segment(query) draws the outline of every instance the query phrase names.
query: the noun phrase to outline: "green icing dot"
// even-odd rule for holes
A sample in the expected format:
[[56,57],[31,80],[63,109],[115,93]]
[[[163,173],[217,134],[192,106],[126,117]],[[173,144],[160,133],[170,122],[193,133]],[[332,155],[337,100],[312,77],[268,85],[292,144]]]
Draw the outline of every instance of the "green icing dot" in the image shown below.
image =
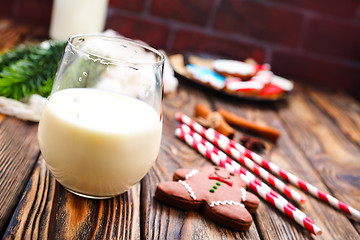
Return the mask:
[[222,184],[220,182],[216,182],[216,185],[220,186]]
[[210,192],[214,193],[216,191],[214,189],[210,189]]
[[217,186],[215,185],[212,187],[215,189],[217,189]]

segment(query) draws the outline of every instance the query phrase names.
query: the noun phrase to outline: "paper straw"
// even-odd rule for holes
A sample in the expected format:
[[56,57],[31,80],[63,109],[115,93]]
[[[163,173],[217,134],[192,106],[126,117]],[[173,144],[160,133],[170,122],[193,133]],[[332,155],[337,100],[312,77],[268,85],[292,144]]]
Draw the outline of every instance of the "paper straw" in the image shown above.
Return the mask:
[[240,144],[235,142],[211,128],[206,129],[184,114],[179,112],[176,115],[177,119],[182,122],[185,123],[202,135],[204,135],[212,142],[217,142],[221,148],[226,149],[235,149],[266,169],[277,175],[282,177],[288,181],[292,184],[298,187],[304,191],[319,199],[340,210],[356,221],[360,222],[360,212],[352,207],[345,204],[334,197],[328,194],[323,192],[314,186],[308,183],[294,175],[279,167],[275,164],[265,159],[259,155],[249,150]]
[[[242,154],[235,148],[224,147],[217,141],[212,141],[215,138],[209,139],[208,135],[209,131],[200,125],[195,122],[188,120],[184,114],[178,113],[177,116],[180,121],[185,122],[189,125],[195,130],[199,130],[197,132],[204,137],[207,138],[211,141],[217,146],[230,155],[235,159],[268,182],[268,183],[276,188],[290,198],[297,202],[302,204],[305,203],[305,199],[296,191],[292,189],[288,186],[282,181],[264,169],[247,157]],[[214,134],[210,135],[213,136]]]
[[[244,174],[241,166],[236,162],[228,157],[227,157],[225,161],[219,155],[220,151],[209,142],[204,139],[202,142],[195,140],[198,139],[203,139],[200,135],[196,133],[192,136],[178,128],[175,132],[176,135],[190,146],[197,150],[200,153],[211,160],[215,164],[225,168],[231,172],[237,173],[251,189],[255,191],[259,196],[267,201],[296,222],[303,227],[312,233],[319,236],[322,232],[320,228],[312,222],[310,218],[306,217],[304,213],[300,214],[300,210],[294,210],[294,208],[286,204],[277,197],[270,194],[268,190],[264,187],[262,185],[258,185],[255,181],[251,181],[250,177],[248,177],[248,174]],[[224,152],[222,156],[227,156]],[[218,153],[213,150],[217,149]]]
[[[181,124],[179,128],[180,128],[180,130],[186,134],[188,134],[192,137],[198,142],[199,142],[205,146],[206,146],[208,150],[216,154],[220,157],[221,161],[221,162],[228,163],[232,166],[234,166],[240,173],[245,175],[253,182],[257,185],[264,188],[267,191],[273,196],[276,197],[285,204],[296,211],[297,211],[305,217],[307,216],[302,212],[302,211],[298,209],[284,198],[255,176],[255,175],[248,171],[236,162],[227,156],[227,155],[217,148],[211,143],[201,136],[190,129],[187,125]],[[311,222],[314,222],[309,218],[307,219]],[[218,166],[218,163],[214,163],[217,164]]]

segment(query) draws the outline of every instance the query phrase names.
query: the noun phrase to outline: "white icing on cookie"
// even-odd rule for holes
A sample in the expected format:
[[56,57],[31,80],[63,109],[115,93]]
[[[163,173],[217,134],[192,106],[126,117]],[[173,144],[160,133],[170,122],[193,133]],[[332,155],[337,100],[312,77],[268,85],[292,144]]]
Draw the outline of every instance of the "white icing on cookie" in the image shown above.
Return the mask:
[[252,90],[261,90],[264,86],[264,84],[260,82],[252,81],[244,81],[231,79],[227,79],[225,85],[228,90],[233,91]]
[[215,60],[212,65],[215,70],[219,72],[226,72],[230,74],[237,74],[245,76],[251,75],[255,74],[256,70],[255,66],[244,62],[233,60],[228,60],[218,59],[220,60]]
[[286,91],[290,91],[292,90],[294,86],[292,82],[286,79],[276,75],[274,75],[271,81],[271,83],[277,86]]
[[187,174],[186,174],[185,178],[186,180],[195,175],[200,172],[196,169],[195,169],[191,171]]
[[179,183],[182,184],[189,193],[191,198],[194,200],[196,200],[196,198],[195,194],[190,186],[185,182],[181,180],[178,180]]
[[224,201],[212,201],[210,205],[210,207],[212,207],[222,205],[234,205],[242,207],[245,207],[244,204],[241,203],[236,201],[230,200],[231,201],[227,200],[226,200]]
[[261,71],[259,71],[256,75],[252,77],[250,81],[253,81],[263,83],[264,85],[270,83],[272,80],[274,75],[271,71],[265,70]]
[[241,190],[241,196],[242,202],[245,202],[246,200],[246,190],[243,188],[239,189]]

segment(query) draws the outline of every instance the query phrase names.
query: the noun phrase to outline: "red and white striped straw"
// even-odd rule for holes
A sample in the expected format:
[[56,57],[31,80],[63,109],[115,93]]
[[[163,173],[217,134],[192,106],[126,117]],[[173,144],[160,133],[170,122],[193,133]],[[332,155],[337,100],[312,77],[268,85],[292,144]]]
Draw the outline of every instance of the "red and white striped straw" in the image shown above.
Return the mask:
[[[224,148],[220,145],[219,145],[217,141],[213,141],[214,144],[230,155],[235,159],[255,173],[260,176],[270,184],[276,188],[290,198],[297,202],[302,204],[305,203],[305,199],[296,191],[292,189],[288,186],[282,181],[264,169],[247,157],[242,154],[237,150],[233,148]],[[207,131],[203,131],[204,133],[203,137],[207,137],[206,136]],[[187,131],[187,128],[183,128],[184,131]]]
[[323,192],[314,186],[308,183],[294,175],[279,167],[275,164],[265,159],[259,155],[249,150],[240,144],[235,142],[211,128],[207,129],[202,126],[193,120],[189,117],[182,113],[178,112],[176,116],[178,120],[188,125],[197,132],[206,137],[209,141],[217,143],[223,149],[235,149],[258,164],[275,174],[282,177],[299,188],[317,198],[340,210],[356,221],[360,222],[360,212],[352,207],[345,204],[334,197],[328,194]]
[[[211,143],[201,136],[190,129],[187,125],[183,124],[181,124],[179,128],[183,132],[189,135],[194,138],[195,141],[199,142],[205,146],[210,151],[216,154],[220,157],[221,162],[228,163],[236,169],[242,174],[246,175],[250,180],[251,181],[263,188],[273,196],[278,198],[284,204],[295,210],[306,218],[308,217],[300,210],[293,205],[263,182],[255,176],[255,175],[243,168],[236,162],[230,158],[224,153],[217,148]],[[311,222],[314,222],[309,218],[307,219]],[[218,165],[219,163],[217,162],[213,162]]]
[[[320,228],[314,224],[312,220],[299,210],[291,205],[286,204],[276,196],[272,195],[263,185],[260,185],[256,182],[251,180],[248,174],[244,173],[249,171],[244,170],[238,163],[231,159],[224,153],[219,150],[215,147],[209,142],[204,139],[198,134],[196,133],[192,136],[184,131],[179,127],[175,132],[176,135],[190,146],[197,150],[200,153],[211,160],[215,164],[223,167],[227,169],[232,172],[239,174],[246,184],[261,197],[274,206],[279,210],[288,216],[296,222],[301,226],[308,230],[312,233],[319,236],[322,232]],[[219,156],[220,151],[226,158],[227,156],[226,160]],[[195,139],[203,139],[202,141],[198,141]],[[214,151],[215,148],[219,152]]]
[[[177,118],[181,121],[187,124],[196,131],[204,137],[208,138],[211,141],[217,146],[233,157],[242,164],[244,165],[252,171],[260,176],[270,184],[276,188],[290,198],[297,202],[302,204],[305,203],[305,199],[296,191],[292,189],[279,179],[264,169],[247,157],[242,154],[237,150],[229,147],[225,147],[217,141],[213,141],[214,138],[210,139],[208,137],[208,130],[185,115],[181,113],[177,113]],[[213,136],[214,134],[210,135]]]

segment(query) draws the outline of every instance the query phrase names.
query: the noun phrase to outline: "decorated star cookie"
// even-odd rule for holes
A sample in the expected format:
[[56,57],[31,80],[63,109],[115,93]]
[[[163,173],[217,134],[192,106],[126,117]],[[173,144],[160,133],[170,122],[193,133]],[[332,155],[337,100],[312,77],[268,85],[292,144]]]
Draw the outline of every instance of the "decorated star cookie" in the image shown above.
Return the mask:
[[259,199],[253,194],[245,190],[245,184],[238,175],[230,172],[224,168],[218,167],[205,167],[199,170],[178,169],[174,174],[173,181],[160,183],[157,187],[155,194],[156,199],[184,210],[195,211],[200,211],[208,218],[218,224],[239,231],[247,231],[252,223],[252,217],[250,213],[255,212],[259,204]]

